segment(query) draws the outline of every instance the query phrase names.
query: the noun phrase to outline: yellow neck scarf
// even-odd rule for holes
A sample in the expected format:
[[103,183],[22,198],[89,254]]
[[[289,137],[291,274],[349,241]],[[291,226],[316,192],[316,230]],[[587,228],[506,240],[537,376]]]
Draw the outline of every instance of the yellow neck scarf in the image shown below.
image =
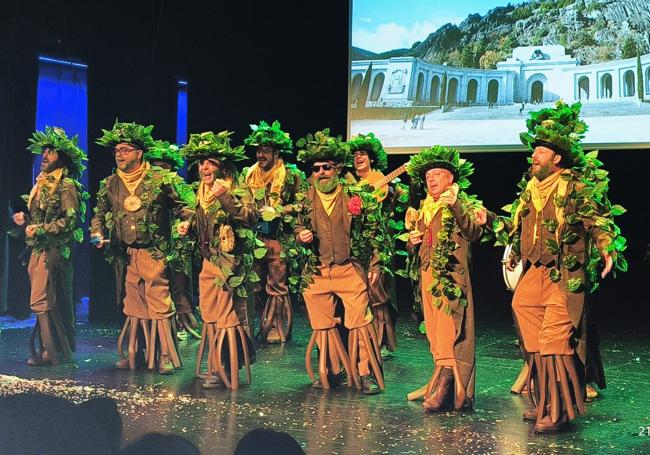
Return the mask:
[[341,191],[341,186],[339,185],[337,189],[328,194],[322,192],[315,188],[315,190],[328,216],[330,216],[332,212],[336,202],[336,200]]
[[[54,170],[48,173],[42,172],[37,176],[35,184],[30,193],[28,201],[28,207],[30,207],[33,199],[38,193],[40,195],[43,188],[47,189],[48,196],[51,197],[56,187],[63,176],[64,168],[62,167]],[[40,198],[39,201],[39,205],[43,206],[47,201]]]
[[119,169],[118,168],[116,172],[118,176],[127,189],[130,195],[134,195],[135,191],[141,182],[144,178],[147,171],[152,168],[149,163],[145,161],[141,165],[137,170],[131,173],[127,173]]
[[[215,203],[217,196],[212,192],[211,187],[207,185],[202,181],[201,181],[198,188],[196,198],[203,210],[206,211],[209,207]],[[232,184],[232,180],[221,180],[222,185],[229,189],[231,188]]]
[[[569,174],[570,170],[566,169],[555,173],[540,182],[535,176],[528,183],[526,189],[530,194],[532,203],[536,213],[536,219],[540,214],[554,193],[563,198],[566,195],[569,181],[563,178],[562,175]],[[559,238],[559,234],[564,222],[564,208],[555,206],[555,212],[557,220],[559,224],[556,230],[556,238]],[[526,204],[522,199],[516,210],[513,221],[513,233],[518,229],[520,214]],[[537,222],[533,236],[534,244],[537,240]]]
[[210,205],[212,205],[216,199],[216,195],[211,191],[211,187],[205,184],[201,181],[198,188],[197,195],[197,200],[204,211],[206,211]]
[[[456,192],[458,192],[457,184],[453,184],[450,188],[443,192],[439,197],[437,202],[430,193],[427,193],[427,197],[425,199],[421,204],[417,219],[418,222],[421,218],[423,220],[425,226],[429,226],[429,225],[438,212],[444,205],[439,201],[441,196],[451,192],[455,185]],[[411,222],[414,220],[408,220]]]
[[[259,167],[258,163],[255,163],[249,170],[246,176],[245,182],[253,191],[260,188],[267,188],[270,183],[270,192],[279,196],[282,190],[286,176],[286,169],[282,159],[278,158],[275,163],[272,169],[265,171]],[[278,201],[278,197],[268,198],[267,204],[272,206]]]

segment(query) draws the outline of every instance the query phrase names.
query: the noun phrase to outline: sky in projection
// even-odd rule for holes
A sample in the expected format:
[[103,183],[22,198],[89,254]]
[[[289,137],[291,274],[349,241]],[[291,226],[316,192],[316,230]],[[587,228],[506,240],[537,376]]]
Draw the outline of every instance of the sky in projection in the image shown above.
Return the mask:
[[457,24],[463,21],[468,15],[476,13],[483,15],[495,7],[508,5],[507,0],[465,0],[460,2],[432,0],[353,0],[352,32],[352,45],[373,52],[381,52],[401,48],[410,48],[414,42],[424,40],[428,35],[447,23]]

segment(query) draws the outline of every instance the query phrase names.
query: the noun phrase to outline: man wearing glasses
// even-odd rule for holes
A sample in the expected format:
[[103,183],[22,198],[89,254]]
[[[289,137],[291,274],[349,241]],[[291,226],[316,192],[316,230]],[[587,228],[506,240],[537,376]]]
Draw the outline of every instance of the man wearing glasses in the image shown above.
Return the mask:
[[[103,130],[103,136],[97,140],[99,144],[113,149],[117,168],[115,173],[102,181],[97,196],[97,205],[91,223],[91,241],[99,248],[106,248],[109,258],[116,266],[118,300],[122,303],[126,320],[118,341],[119,361],[115,363],[117,369],[135,369],[138,363],[143,363],[142,350],[146,350],[148,368],[153,370],[156,360],[159,374],[170,374],[181,365],[171,322],[175,311],[169,288],[169,271],[165,259],[170,251],[170,228],[173,218],[179,218],[186,223],[193,214],[177,194],[165,170],[151,167],[144,159],[143,155],[154,143],[151,133],[153,126],[147,127],[133,123],[116,123],[111,131]],[[128,339],[128,354],[124,355],[122,346],[124,338]]]
[[[311,186],[307,192],[295,230],[296,238],[308,251],[307,266],[302,274],[305,280],[303,294],[313,332],[308,348],[308,353],[317,344],[320,352],[319,367],[319,379],[315,380],[309,362],[308,369],[314,388],[329,388],[341,383],[344,375],[341,365],[347,372],[349,385],[354,384],[366,394],[378,394],[384,387],[378,338],[372,323],[373,318],[369,307],[368,284],[377,281],[380,264],[374,239],[378,238],[377,224],[367,222],[368,218],[379,219],[379,206],[370,193],[344,184],[339,179],[340,168],[349,160],[349,147],[338,138],[330,137],[327,128],[298,141],[298,161],[312,166]],[[335,315],[336,297],[340,298],[345,309],[344,324],[349,331],[348,349],[344,349],[336,326],[342,321]]]

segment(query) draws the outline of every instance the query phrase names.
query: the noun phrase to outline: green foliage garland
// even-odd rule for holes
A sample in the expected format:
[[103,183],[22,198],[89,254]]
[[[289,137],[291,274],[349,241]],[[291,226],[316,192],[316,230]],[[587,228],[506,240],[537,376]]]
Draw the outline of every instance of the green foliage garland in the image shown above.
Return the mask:
[[88,160],[85,153],[78,145],[78,135],[68,138],[64,130],[58,127],[51,127],[47,126],[44,132],[40,131],[33,132],[33,137],[28,140],[30,144],[27,149],[34,154],[42,154],[44,149],[48,147],[55,150],[59,153],[66,155],[70,162],[69,169],[68,167],[70,177],[75,180],[80,179],[83,172],[86,168],[83,162]]
[[111,131],[102,129],[102,136],[95,142],[99,145],[111,148],[120,143],[128,143],[138,147],[145,152],[156,145],[151,133],[154,127],[153,125],[145,126],[135,123],[127,123],[116,121]]
[[347,143],[351,153],[353,153],[358,150],[366,151],[369,157],[372,161],[372,168],[381,171],[385,170],[388,166],[387,155],[380,141],[375,136],[373,132],[366,135],[360,134],[352,137]]
[[291,154],[293,145],[290,135],[282,130],[280,122],[276,120],[270,126],[264,121],[260,121],[259,125],[251,124],[250,127],[252,132],[244,141],[245,145],[255,147],[262,145],[269,145],[284,154]]

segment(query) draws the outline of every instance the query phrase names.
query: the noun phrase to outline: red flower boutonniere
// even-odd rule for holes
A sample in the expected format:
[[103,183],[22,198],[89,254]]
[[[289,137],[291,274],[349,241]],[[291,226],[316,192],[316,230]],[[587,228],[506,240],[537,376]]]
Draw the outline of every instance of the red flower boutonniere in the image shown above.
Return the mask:
[[353,216],[357,216],[361,215],[363,206],[361,198],[357,195],[350,197],[348,201],[348,212]]

